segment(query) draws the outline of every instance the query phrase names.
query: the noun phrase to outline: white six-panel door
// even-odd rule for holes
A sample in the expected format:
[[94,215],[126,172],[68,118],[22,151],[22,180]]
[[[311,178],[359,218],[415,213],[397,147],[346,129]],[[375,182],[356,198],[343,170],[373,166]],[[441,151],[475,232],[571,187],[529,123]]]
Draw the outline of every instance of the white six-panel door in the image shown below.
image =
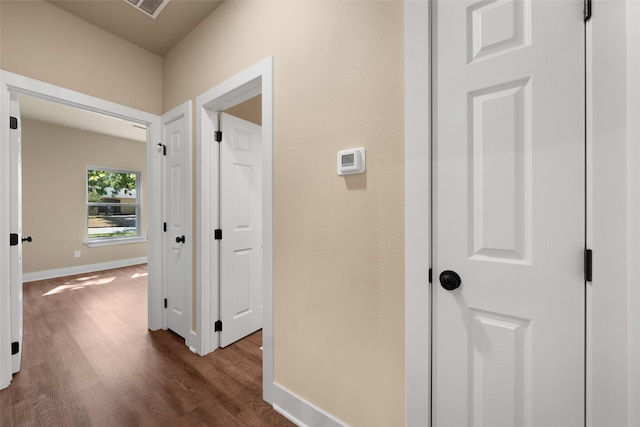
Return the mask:
[[22,347],[23,325],[22,254],[22,174],[21,151],[21,118],[18,97],[14,94],[10,94],[10,116],[15,119],[16,128],[10,130],[11,176],[11,212],[10,216],[11,228],[11,233],[17,233],[17,244],[12,246],[10,251],[11,255],[10,269],[11,283],[11,343],[18,343],[18,352],[12,355],[12,374],[20,371]]
[[220,346],[224,347],[254,332],[262,327],[263,300],[262,295],[262,230],[261,127],[233,116],[222,113],[221,118],[222,140],[220,144],[220,217],[222,236],[220,251],[220,315],[223,326],[220,337]]
[[[585,348],[585,287],[583,273],[583,253],[585,242],[584,30],[581,1],[496,0],[483,1],[452,0],[436,2],[434,9],[433,111],[434,147],[433,409],[434,426],[584,426]],[[445,271],[454,271],[461,279],[461,287],[446,291],[438,280]],[[455,276],[449,272],[447,284],[455,284]]]
[[188,224],[190,224],[190,187],[188,183],[191,178],[188,166],[190,152],[188,145],[186,126],[191,126],[183,114],[176,117],[168,117],[167,121],[163,120],[163,138],[166,150],[164,173],[165,214],[166,220],[165,245],[165,270],[167,309],[167,327],[181,336],[187,338],[190,322],[188,305],[192,304],[188,297],[192,284],[190,280],[191,261],[190,256],[191,234]]

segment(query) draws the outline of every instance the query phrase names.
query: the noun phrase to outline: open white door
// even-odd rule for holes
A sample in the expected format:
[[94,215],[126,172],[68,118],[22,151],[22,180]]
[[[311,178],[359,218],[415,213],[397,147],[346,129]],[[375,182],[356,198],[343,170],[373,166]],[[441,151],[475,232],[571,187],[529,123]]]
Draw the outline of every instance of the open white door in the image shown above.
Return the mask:
[[585,96],[584,27],[581,1],[474,1],[456,0],[436,2],[434,10],[434,227],[433,316],[433,422],[435,426],[585,426],[585,285],[582,266],[585,241]]
[[164,159],[163,175],[165,223],[164,242],[166,297],[166,320],[168,328],[186,339],[191,328],[192,263],[191,200],[191,172],[190,103],[186,103],[162,116],[164,146],[162,148]]
[[220,254],[220,315],[222,323],[220,346],[224,347],[262,328],[263,299],[262,294],[262,200],[261,159],[261,127],[222,112],[221,119],[222,140],[220,144],[220,216],[222,235]]
[[23,239],[22,228],[22,185],[21,140],[21,118],[18,98],[13,92],[10,96],[10,145],[11,167],[10,173],[11,187],[11,210],[10,214],[11,232],[10,264],[11,298],[11,337],[12,355],[11,362],[13,374],[20,370],[21,362],[23,327],[22,252],[22,246],[23,242],[31,241],[30,237]]

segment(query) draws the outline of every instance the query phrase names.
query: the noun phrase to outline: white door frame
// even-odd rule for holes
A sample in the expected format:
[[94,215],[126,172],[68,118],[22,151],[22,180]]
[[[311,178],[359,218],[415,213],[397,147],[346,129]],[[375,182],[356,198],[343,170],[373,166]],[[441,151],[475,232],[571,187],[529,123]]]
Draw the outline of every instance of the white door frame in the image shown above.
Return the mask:
[[219,129],[216,114],[262,93],[262,165],[263,259],[263,397],[265,401],[272,403],[274,380],[273,311],[273,58],[269,57],[196,97],[197,159],[197,247],[196,254],[197,330],[200,338],[195,350],[203,356],[219,347],[219,336],[214,330],[214,322],[219,319],[219,252],[218,243],[214,238],[214,231],[219,223],[219,188],[218,161],[219,153],[212,133]]
[[[640,83],[625,73],[629,64],[640,65],[640,53],[626,31],[638,6],[629,0],[619,2],[597,1],[592,19],[587,25],[587,72],[589,123],[587,132],[588,178],[588,212],[589,243],[594,251],[594,281],[589,283],[587,295],[587,426],[608,425],[636,425],[640,417],[640,370],[635,362],[640,358],[640,327],[638,312],[640,297],[636,280],[640,253],[640,228],[637,224],[640,210],[640,186],[636,182],[639,175],[640,151],[637,147],[638,141],[627,137],[627,131],[632,129],[638,136],[638,118],[627,115],[640,110],[637,99],[627,100],[626,95],[631,88],[640,94]],[[431,255],[430,215],[431,211],[430,46],[430,0],[405,0],[405,353],[406,425],[430,426],[430,352],[430,286],[428,280]],[[612,210],[611,201],[620,202]],[[609,238],[613,231],[618,239]]]
[[431,293],[429,283],[429,270],[431,266],[431,170],[430,117],[431,111],[430,90],[431,70],[430,31],[431,33],[429,0],[417,1],[406,0],[405,5],[405,368],[406,426],[428,426],[430,422],[430,352],[430,319]]
[[[161,220],[160,173],[161,157],[156,150],[155,142],[160,141],[161,131],[160,116],[138,110],[6,71],[0,69],[0,207],[0,235],[7,236],[10,232],[10,211],[4,207],[10,206],[9,143],[9,92],[21,93],[112,116],[139,123],[147,126],[147,170],[148,194],[141,197],[149,197],[146,204],[148,211],[148,329],[155,330],[166,327],[163,321],[162,297],[163,298],[161,262]],[[7,387],[11,381],[10,319],[9,290],[10,285],[9,270],[9,245],[0,245],[0,389]]]

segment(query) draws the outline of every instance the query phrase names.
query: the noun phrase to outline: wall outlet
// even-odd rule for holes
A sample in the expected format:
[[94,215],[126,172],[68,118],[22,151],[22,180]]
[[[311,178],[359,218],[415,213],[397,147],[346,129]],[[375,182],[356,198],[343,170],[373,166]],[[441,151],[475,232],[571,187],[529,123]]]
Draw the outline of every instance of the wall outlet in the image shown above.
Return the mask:
[[74,250],[74,256],[75,258],[79,258],[81,256],[81,252],[80,250],[76,250],[75,252]]

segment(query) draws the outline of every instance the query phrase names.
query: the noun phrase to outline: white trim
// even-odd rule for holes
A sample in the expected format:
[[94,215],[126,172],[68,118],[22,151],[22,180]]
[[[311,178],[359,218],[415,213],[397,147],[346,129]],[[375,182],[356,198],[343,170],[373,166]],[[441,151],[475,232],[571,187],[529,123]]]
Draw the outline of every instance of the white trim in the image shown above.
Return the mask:
[[348,427],[349,425],[316,406],[275,383],[274,388],[274,399],[279,403],[271,405],[276,411],[295,424],[300,427]]
[[[147,172],[149,185],[146,194],[140,194],[142,201],[147,196],[149,201],[145,205],[149,211],[148,220],[148,306],[148,327],[152,330],[161,329],[162,297],[159,281],[161,277],[161,260],[157,242],[161,228],[160,205],[160,192],[157,183],[159,174],[160,158],[155,151],[153,141],[160,141],[160,117],[156,115],[118,104],[6,71],[0,69],[0,127],[0,141],[9,141],[8,115],[9,107],[9,91],[26,94],[139,123],[147,126],[147,157],[148,165]],[[10,281],[8,275],[10,261],[8,248],[0,244],[0,388],[8,387],[11,380],[11,373],[7,374],[7,369],[11,367],[9,339],[5,339],[5,334],[10,333],[10,306],[8,306]],[[0,144],[0,158],[2,167],[0,171],[0,206],[9,206],[8,144]],[[9,212],[5,209],[0,209],[0,231],[6,236],[9,232]]]
[[145,237],[126,237],[122,238],[98,239],[83,242],[84,245],[88,247],[101,247],[127,244],[146,243],[148,239]]
[[140,258],[135,258],[99,263],[56,269],[47,270],[36,272],[23,274],[23,283],[68,276],[82,274],[118,268],[142,264],[147,263],[147,257],[138,257]]
[[637,308],[629,306],[629,289],[637,286],[637,278],[628,274],[638,261],[630,247],[634,240],[629,223],[638,222],[638,218],[628,218],[631,201],[628,191],[635,185],[629,179],[636,164],[629,163],[629,146],[638,142],[629,140],[627,133],[627,30],[627,5],[625,1],[599,1],[588,26],[590,36],[588,42],[590,60],[587,71],[590,76],[588,91],[590,97],[588,130],[591,158],[591,187],[589,193],[592,198],[587,215],[592,218],[589,231],[593,254],[593,280],[588,287],[587,298],[587,343],[587,382],[588,388],[586,426],[630,426],[629,412],[630,394],[630,364],[637,364],[637,360],[629,359],[630,336],[638,332],[638,325],[628,324]]
[[[585,170],[586,180],[585,184],[586,234],[585,244],[586,248],[593,249],[593,241],[594,223],[593,218],[594,208],[593,204],[594,196],[593,174],[594,170],[593,143],[593,72],[593,57],[593,42],[592,19],[585,24],[585,82],[586,86],[585,95],[585,119],[586,123],[585,134]],[[585,332],[585,426],[592,426],[593,392],[593,341],[591,337],[593,329],[593,292],[593,282],[585,284],[585,309],[586,313]]]
[[196,199],[196,227],[198,231],[196,238],[196,327],[200,338],[199,343],[192,345],[200,355],[205,355],[219,347],[218,334],[212,334],[212,323],[219,319],[219,307],[217,301],[218,294],[211,284],[213,279],[217,280],[216,272],[218,271],[219,247],[212,238],[219,223],[219,211],[214,208],[214,200],[218,200],[218,175],[216,170],[209,165],[218,165],[219,148],[214,144],[210,143],[205,144],[203,140],[213,141],[214,120],[209,111],[205,110],[198,99],[196,105],[196,186],[199,190]]
[[[5,237],[11,233],[10,218],[10,209],[5,208],[11,206],[10,175],[10,153],[9,142],[10,138],[9,127],[10,96],[5,81],[5,74],[0,72],[0,113],[0,207],[0,235]],[[11,281],[10,274],[10,254],[9,245],[3,244],[0,247],[0,389],[8,387],[12,379],[11,346],[11,324],[10,285]]]
[[219,152],[211,134],[217,129],[216,113],[262,93],[262,118],[263,258],[263,399],[273,404],[274,376],[273,304],[273,57],[268,57],[211,89],[196,98],[196,118],[197,138],[196,157],[198,162],[196,166],[197,193],[197,248],[196,252],[197,330],[200,334],[199,346],[192,345],[203,356],[218,347],[218,335],[213,329],[213,322],[219,318],[218,298],[219,294],[218,273],[218,265],[210,261],[219,259],[218,246],[213,234],[219,223],[218,196],[218,178],[217,169]]
[[[130,208],[135,206],[135,228],[136,232],[135,236],[127,237],[109,237],[98,239],[99,238],[92,239],[89,234],[89,211],[91,207],[95,207],[99,208],[100,203],[92,202],[89,201],[89,192],[87,191],[85,195],[85,202],[87,215],[86,218],[86,231],[84,245],[91,247],[96,247],[130,243],[137,243],[142,241],[146,242],[146,237],[141,236],[142,224],[142,212],[140,200],[137,189],[135,190],[135,203],[120,203],[109,205],[121,208],[124,206]],[[125,170],[89,165],[87,165],[85,177],[87,187],[88,185],[88,177],[89,171],[104,171],[121,174],[135,174],[136,178],[136,184],[137,188],[142,188],[142,172],[133,170]]]
[[430,422],[430,286],[428,280],[428,272],[430,265],[430,104],[430,17],[428,0],[415,1],[405,1],[405,376],[406,398],[406,426],[428,426]]
[[[182,117],[185,117],[185,140],[186,162],[185,166],[187,179],[186,185],[188,189],[184,195],[184,203],[187,207],[188,212],[184,219],[184,228],[187,242],[193,242],[193,227],[192,223],[193,211],[192,190],[193,186],[192,173],[193,164],[192,155],[192,102],[188,100],[162,115],[161,120],[163,142],[166,136],[164,132],[166,125]],[[188,285],[183,288],[183,301],[191,302],[193,291],[193,244],[185,244],[182,250],[187,267],[184,283]],[[199,338],[192,321],[193,303],[187,303],[184,307],[185,313],[184,315],[188,322],[187,333],[185,337],[185,344],[191,348],[197,349],[199,344]],[[163,188],[161,197],[163,217],[166,218],[166,212],[169,207],[165,205],[166,201],[165,194],[167,185],[163,184]],[[163,298],[167,297],[166,271],[163,270],[162,291]],[[166,239],[162,238],[161,243],[163,261],[167,250],[166,246]],[[162,328],[167,328],[166,310],[163,310]],[[166,180],[166,173],[165,166],[162,166],[162,180]],[[162,164],[166,165],[163,158]]]
[[636,426],[640,425],[640,357],[640,296],[640,287],[634,278],[640,277],[640,227],[640,167],[640,120],[640,80],[638,76],[640,72],[640,28],[637,24],[637,18],[640,14],[640,1],[628,1],[626,15],[627,35],[627,124],[628,128],[627,143],[628,152],[627,161],[629,175],[628,180],[628,248],[627,261],[629,270],[627,287],[628,291],[629,331],[628,330],[629,348],[628,364],[629,368],[629,400],[628,404],[629,412],[628,426]]

